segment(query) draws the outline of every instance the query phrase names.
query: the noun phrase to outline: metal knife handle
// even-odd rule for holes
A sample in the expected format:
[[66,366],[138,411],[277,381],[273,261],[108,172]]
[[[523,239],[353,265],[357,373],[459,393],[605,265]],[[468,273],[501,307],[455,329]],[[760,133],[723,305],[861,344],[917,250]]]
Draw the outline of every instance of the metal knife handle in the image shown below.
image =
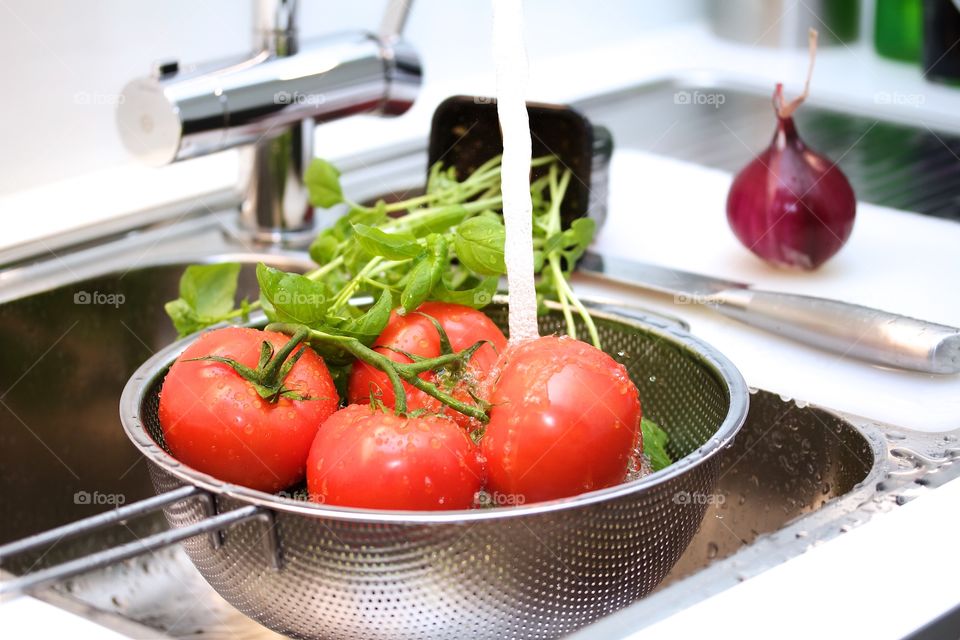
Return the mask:
[[960,372],[960,329],[916,319],[867,307],[816,297],[749,289],[728,289],[707,297],[706,303],[724,315],[789,338],[845,356],[854,357],[878,364],[926,373],[951,374]]

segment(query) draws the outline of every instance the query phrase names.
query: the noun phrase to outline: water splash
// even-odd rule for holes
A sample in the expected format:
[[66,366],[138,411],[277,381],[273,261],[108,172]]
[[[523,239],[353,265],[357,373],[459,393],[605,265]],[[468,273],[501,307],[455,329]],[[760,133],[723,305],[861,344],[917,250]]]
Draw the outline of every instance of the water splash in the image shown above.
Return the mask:
[[532,204],[530,192],[530,178],[532,146],[526,102],[526,88],[529,72],[523,33],[523,16],[522,3],[517,0],[492,0],[493,14],[493,48],[496,70],[497,109],[503,138],[502,179],[502,196],[504,219],[506,228],[505,259],[509,297],[509,328],[510,342],[515,344],[538,337],[532,237]]

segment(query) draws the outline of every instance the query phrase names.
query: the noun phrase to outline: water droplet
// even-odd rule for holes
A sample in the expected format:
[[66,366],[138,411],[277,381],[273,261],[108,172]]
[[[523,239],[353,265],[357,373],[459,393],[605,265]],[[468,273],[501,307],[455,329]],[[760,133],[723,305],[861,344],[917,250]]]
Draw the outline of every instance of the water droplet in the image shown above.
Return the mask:
[[708,559],[712,559],[716,558],[719,552],[719,548],[717,544],[710,542],[707,546],[707,555]]

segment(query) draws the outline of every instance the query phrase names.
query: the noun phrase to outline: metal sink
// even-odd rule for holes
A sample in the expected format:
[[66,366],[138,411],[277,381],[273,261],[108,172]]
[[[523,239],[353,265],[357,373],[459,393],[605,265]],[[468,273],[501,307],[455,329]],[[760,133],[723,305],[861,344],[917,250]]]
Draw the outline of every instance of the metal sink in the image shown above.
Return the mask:
[[[116,410],[121,387],[143,359],[175,338],[162,304],[175,296],[182,267],[198,261],[238,260],[246,264],[240,294],[256,295],[251,265],[259,260],[294,270],[309,267],[305,255],[246,246],[221,225],[235,216],[225,201],[215,209],[181,207],[146,215],[149,224],[111,229],[110,238],[72,234],[33,248],[0,254],[0,320],[7,329],[0,340],[0,496],[0,544],[151,495],[146,468],[120,428]],[[745,427],[726,458],[727,464],[699,534],[656,593],[587,630],[603,637],[644,626],[778,564],[960,474],[960,451],[954,434],[926,434],[874,423],[756,390]],[[36,592],[37,596],[135,637],[267,638],[276,636],[229,607],[203,580],[178,546],[150,556],[124,563]],[[414,145],[343,163],[345,189],[356,201],[374,197],[386,190],[401,191],[422,181],[425,156],[422,146]],[[148,518],[104,532],[84,543],[55,545],[45,553],[4,568],[16,572],[45,566],[84,550],[115,544],[167,527],[163,518]],[[627,117],[638,97],[628,92],[582,104],[586,112],[611,128],[620,146],[641,145],[635,119]]]
[[[140,362],[175,337],[161,306],[175,295],[182,268],[200,256],[175,256],[161,261],[156,253],[149,258],[154,264],[62,283],[0,305],[0,321],[12,329],[4,336],[0,445],[0,493],[0,543],[12,540],[153,494],[145,466],[118,426],[117,399],[124,382]],[[885,428],[757,391],[753,396],[748,421],[727,458],[728,463],[702,529],[659,591],[640,604],[649,622],[782,561],[907,498],[922,485],[956,475],[949,465],[952,443],[939,436]],[[134,635],[155,634],[171,637],[270,637],[274,635],[238,613],[206,585],[179,547],[73,579],[37,595]],[[56,545],[43,555],[25,558],[5,569],[17,572],[50,564],[79,552],[130,540],[166,527],[163,518],[147,518],[107,531],[83,543]],[[203,232],[218,251],[202,260],[240,259],[246,264],[241,281],[241,295],[256,295],[251,265],[260,259],[289,268],[308,268],[304,256],[240,252],[212,225]],[[154,253],[183,246],[176,239],[156,245]],[[124,241],[95,249],[100,252],[124,251]]]

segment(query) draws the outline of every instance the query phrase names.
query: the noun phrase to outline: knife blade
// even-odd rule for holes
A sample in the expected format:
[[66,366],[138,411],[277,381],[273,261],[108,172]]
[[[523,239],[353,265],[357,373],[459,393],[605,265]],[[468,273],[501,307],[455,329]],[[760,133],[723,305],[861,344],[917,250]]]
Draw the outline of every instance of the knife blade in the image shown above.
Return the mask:
[[632,285],[690,300],[677,300],[682,303],[701,299],[727,290],[748,288],[747,284],[654,265],[600,254],[588,251],[582,257],[577,266],[578,272],[625,284]]
[[946,374],[960,373],[960,329],[855,304],[818,297],[754,289],[748,284],[587,252],[578,264],[577,273],[649,291],[671,294],[677,304],[700,304],[746,324],[846,357],[852,357],[876,364],[925,373]]

